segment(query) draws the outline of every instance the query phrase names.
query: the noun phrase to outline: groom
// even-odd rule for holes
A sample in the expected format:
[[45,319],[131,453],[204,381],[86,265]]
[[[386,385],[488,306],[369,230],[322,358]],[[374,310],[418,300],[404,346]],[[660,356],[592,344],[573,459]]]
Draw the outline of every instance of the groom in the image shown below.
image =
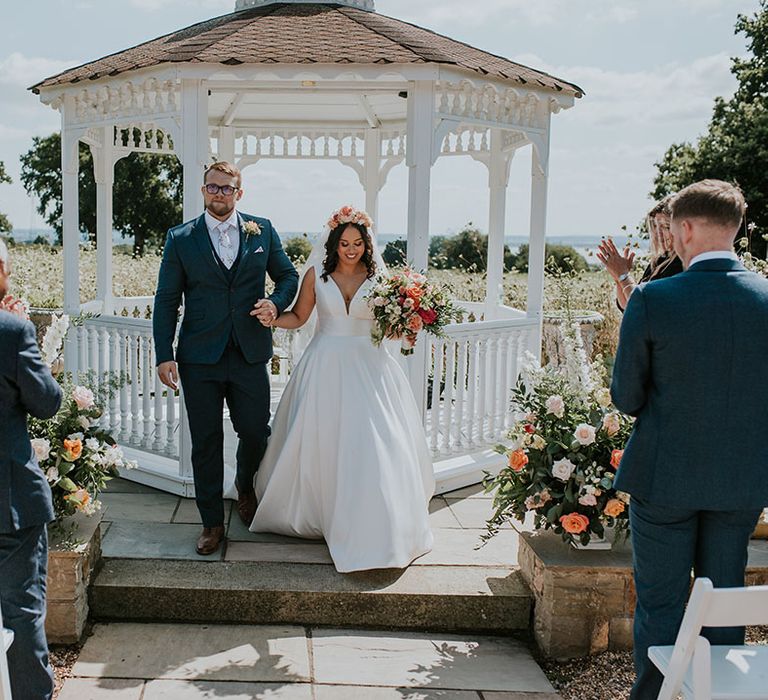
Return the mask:
[[[671,230],[675,249],[686,271],[678,275],[639,286],[631,295],[623,319],[611,390],[616,407],[637,418],[615,480],[616,489],[631,493],[630,517],[637,598],[634,625],[636,679],[631,700],[655,700],[663,679],[646,654],[650,645],[674,645],[688,597],[691,575],[710,578],[715,587],[743,587],[748,542],[762,508],[768,504],[768,446],[763,431],[768,422],[768,403],[765,398],[768,383],[768,280],[744,269],[732,248],[747,207],[739,189],[723,181],[705,180],[683,189],[671,201]],[[712,628],[704,631],[712,644],[743,645],[744,628]]]
[[[200,217],[169,230],[160,267],[153,316],[153,330],[159,379],[174,391],[181,378],[192,440],[192,462],[197,504],[204,527],[195,548],[203,556],[217,551],[224,537],[223,478],[223,407],[226,400],[233,426],[239,437],[236,478],[238,514],[248,526],[256,511],[254,476],[266,448],[269,433],[270,395],[268,364],[272,357],[272,337],[269,325],[291,302],[297,290],[298,274],[281,247],[280,239],[269,220],[240,213],[235,208],[242,195],[240,171],[228,162],[216,162],[205,171],[202,190],[206,210]],[[182,298],[184,307],[176,355],[172,350]],[[265,298],[266,273],[276,283],[273,293]],[[248,315],[256,303],[257,317]]]

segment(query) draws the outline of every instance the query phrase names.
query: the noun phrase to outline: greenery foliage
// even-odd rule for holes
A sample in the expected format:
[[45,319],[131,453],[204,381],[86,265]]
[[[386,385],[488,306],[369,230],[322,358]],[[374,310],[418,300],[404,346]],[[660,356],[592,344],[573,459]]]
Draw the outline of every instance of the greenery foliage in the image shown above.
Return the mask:
[[[126,237],[134,237],[134,254],[140,256],[150,249],[162,248],[167,230],[182,222],[182,166],[175,156],[134,153],[116,162],[114,173],[113,204],[113,228]],[[46,137],[33,137],[33,147],[21,157],[21,180],[28,193],[36,195],[39,201],[37,211],[55,231],[60,242],[62,227],[62,182],[60,133],[55,133]],[[79,153],[79,230],[88,234],[91,241],[95,243],[96,221],[96,185],[93,172],[93,158],[89,147],[81,143]]]
[[283,245],[285,253],[294,264],[301,264],[305,262],[309,256],[312,250],[312,244],[305,234],[303,235],[290,238],[285,241]]
[[[768,170],[768,0],[760,0],[758,11],[752,16],[739,15],[735,27],[736,33],[745,35],[749,52],[748,57],[732,59],[732,71],[739,84],[731,99],[716,98],[712,116],[706,133],[694,143],[676,143],[670,147],[656,166],[657,170],[652,195],[657,200],[701,179],[714,178],[736,182],[742,189],[749,205],[748,219],[765,231],[768,226],[768,189],[765,184]],[[765,258],[766,242],[762,237],[751,235],[749,239],[749,253]]]
[[[0,233],[6,233],[12,231],[12,224],[5,214],[0,211]],[[0,184],[10,184],[12,181],[10,177],[6,174],[4,163],[0,160]]]

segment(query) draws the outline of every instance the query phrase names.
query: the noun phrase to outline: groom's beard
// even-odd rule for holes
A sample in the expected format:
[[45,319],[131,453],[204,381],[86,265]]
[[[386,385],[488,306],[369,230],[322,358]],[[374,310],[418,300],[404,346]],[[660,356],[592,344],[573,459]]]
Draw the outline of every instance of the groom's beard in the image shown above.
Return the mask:
[[214,216],[223,220],[229,217],[229,216],[235,208],[235,204],[233,203],[211,201],[207,207],[208,211]]

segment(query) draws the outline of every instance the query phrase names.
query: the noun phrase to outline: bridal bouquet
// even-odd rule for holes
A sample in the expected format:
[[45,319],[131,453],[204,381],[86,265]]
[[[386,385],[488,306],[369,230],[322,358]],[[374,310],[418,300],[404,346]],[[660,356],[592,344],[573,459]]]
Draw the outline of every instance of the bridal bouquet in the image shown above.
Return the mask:
[[513,517],[522,522],[532,512],[535,529],[551,529],[569,543],[587,545],[592,536],[603,537],[605,526],[615,527],[617,531],[627,530],[628,522],[627,506],[630,496],[613,489],[613,480],[631,429],[631,419],[613,408],[609,391],[605,386],[605,373],[600,361],[590,364],[584,351],[580,334],[577,326],[564,333],[565,365],[541,368],[532,356],[513,393],[513,405],[518,421],[508,435],[513,445],[496,448],[507,457],[507,464],[496,477],[488,476],[485,481],[486,492],[495,491],[494,514],[487,524],[488,532],[483,539],[492,537],[504,522]]
[[378,346],[386,338],[401,338],[401,353],[406,356],[413,353],[418,333],[423,330],[437,336],[442,336],[444,327],[450,323],[461,319],[463,311],[453,303],[444,289],[430,282],[425,275],[414,271],[409,268],[379,277],[375,286],[367,297],[374,316],[374,326],[372,332],[372,341]]

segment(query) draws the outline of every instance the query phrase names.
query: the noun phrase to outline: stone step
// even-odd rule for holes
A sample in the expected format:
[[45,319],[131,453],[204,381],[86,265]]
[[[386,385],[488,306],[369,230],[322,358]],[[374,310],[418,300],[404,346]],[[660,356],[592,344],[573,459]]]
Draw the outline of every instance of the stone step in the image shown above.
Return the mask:
[[172,621],[177,622],[263,624],[292,624],[308,626],[356,627],[457,632],[491,632],[498,634],[529,631],[532,597],[517,569],[476,566],[413,566],[404,571],[386,570],[341,575],[328,565],[282,562],[227,561],[208,562],[160,559],[132,559],[107,557],[91,588],[91,614],[95,620]]

